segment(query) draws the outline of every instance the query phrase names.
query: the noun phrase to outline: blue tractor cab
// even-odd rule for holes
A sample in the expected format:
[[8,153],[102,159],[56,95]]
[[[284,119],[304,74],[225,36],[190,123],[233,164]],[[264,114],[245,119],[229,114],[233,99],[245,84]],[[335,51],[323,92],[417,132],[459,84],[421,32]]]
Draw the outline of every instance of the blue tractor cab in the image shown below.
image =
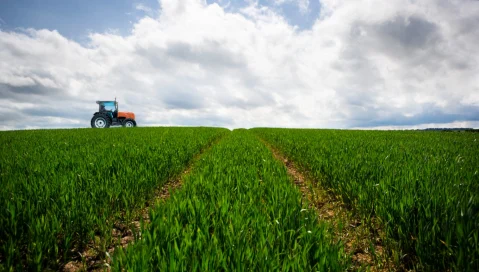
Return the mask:
[[117,102],[113,101],[98,101],[99,107],[100,107],[99,112],[103,112],[107,114],[111,119],[116,118],[116,116],[118,112],[118,106]]

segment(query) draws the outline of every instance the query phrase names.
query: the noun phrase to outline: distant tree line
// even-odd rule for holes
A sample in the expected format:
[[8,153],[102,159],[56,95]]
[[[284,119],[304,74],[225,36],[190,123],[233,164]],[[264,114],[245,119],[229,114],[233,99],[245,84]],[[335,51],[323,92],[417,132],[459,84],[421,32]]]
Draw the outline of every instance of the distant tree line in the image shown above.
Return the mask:
[[427,128],[422,130],[429,131],[436,131],[453,132],[479,132],[479,129],[469,128]]

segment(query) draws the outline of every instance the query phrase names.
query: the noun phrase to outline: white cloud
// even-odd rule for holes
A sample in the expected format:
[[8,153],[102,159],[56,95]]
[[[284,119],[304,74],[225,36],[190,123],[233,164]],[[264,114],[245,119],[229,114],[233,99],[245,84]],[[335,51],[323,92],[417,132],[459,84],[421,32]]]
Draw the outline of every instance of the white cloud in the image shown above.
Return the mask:
[[350,129],[359,130],[421,130],[431,128],[449,128],[447,129],[454,128],[478,128],[479,126],[479,121],[455,121],[457,122],[447,123],[440,123],[442,124],[434,123],[428,123],[416,125],[404,126],[387,126],[365,127],[356,127]]
[[158,13],[150,7],[142,3],[136,3],[135,5],[135,9],[140,12],[145,14],[151,17],[153,17],[157,16]]
[[269,0],[271,1],[277,6],[284,5],[282,4],[288,3],[292,3],[296,5],[302,13],[307,13],[309,9],[310,0]]
[[147,13],[153,12],[151,11],[153,10],[149,7],[141,3],[139,3],[135,5],[135,8],[138,10],[143,11]]
[[[479,119],[479,54],[477,46],[479,39],[478,23],[479,1],[389,1],[371,0],[357,1],[323,0],[320,17],[310,30],[299,31],[271,9],[253,3],[237,13],[227,12],[221,6],[198,0],[162,0],[159,18],[145,17],[136,23],[130,35],[125,37],[112,33],[93,33],[87,47],[65,38],[55,31],[31,29],[25,32],[0,32],[0,104],[1,112],[0,129],[25,128],[30,126],[53,127],[89,126],[89,119],[97,106],[94,101],[118,98],[121,109],[137,112],[138,124],[197,125],[236,127],[271,126],[292,127],[414,127],[423,124],[476,124]],[[136,5],[142,10],[147,7]]]

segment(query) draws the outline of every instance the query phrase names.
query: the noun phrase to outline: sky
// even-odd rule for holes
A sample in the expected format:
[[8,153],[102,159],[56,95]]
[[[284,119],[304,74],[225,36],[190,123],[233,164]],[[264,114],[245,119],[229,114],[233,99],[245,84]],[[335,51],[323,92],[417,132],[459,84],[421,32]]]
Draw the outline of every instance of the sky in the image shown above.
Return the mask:
[[99,109],[96,100],[119,100],[120,111],[134,111],[139,126],[215,126],[232,128],[281,127],[360,129],[412,129],[432,127],[479,127],[479,0],[240,0],[143,0],[139,1],[117,0],[0,0],[0,130],[48,128],[89,128],[92,114]]

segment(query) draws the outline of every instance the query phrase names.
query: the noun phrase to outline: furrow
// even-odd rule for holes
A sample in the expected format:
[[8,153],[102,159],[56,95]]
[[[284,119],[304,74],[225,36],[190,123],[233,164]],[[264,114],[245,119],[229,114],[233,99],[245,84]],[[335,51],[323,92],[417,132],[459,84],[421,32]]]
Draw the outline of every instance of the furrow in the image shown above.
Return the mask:
[[184,177],[189,174],[196,163],[210,149],[224,138],[226,133],[213,141],[196,154],[181,174],[171,179],[160,187],[155,190],[154,197],[145,203],[145,208],[139,211],[133,220],[129,223],[122,221],[115,222],[112,232],[112,240],[117,241],[109,246],[106,252],[98,250],[98,244],[102,243],[94,241],[90,242],[86,250],[79,254],[79,258],[68,263],[63,267],[63,271],[67,272],[84,271],[111,271],[110,265],[111,261],[111,256],[118,247],[126,248],[129,245],[134,243],[136,239],[141,239],[141,226],[146,225],[150,223],[149,211],[156,203],[168,200],[173,192],[181,188],[183,183]]
[[300,192],[289,181],[289,177],[282,164],[276,161],[270,152],[256,137],[246,130],[234,130],[230,135],[205,155],[191,173],[186,178],[184,186],[173,195],[169,201],[159,203],[151,212],[152,223],[142,229],[143,235],[141,240],[124,249],[120,248],[113,256],[112,266],[115,270],[184,271],[343,271],[348,263],[341,245],[330,239],[326,225],[317,221],[315,212],[303,205]]
[[378,234],[382,231],[378,225],[376,229],[368,227],[368,224],[363,224],[360,218],[352,213],[351,208],[346,205],[339,196],[335,195],[332,191],[324,189],[319,185],[320,183],[309,176],[307,171],[303,171],[298,167],[278,150],[262,138],[258,137],[261,142],[271,151],[276,160],[280,161],[284,164],[291,179],[301,192],[304,199],[308,201],[309,207],[315,210],[318,215],[318,219],[330,223],[333,232],[337,240],[341,240],[344,244],[346,253],[350,255],[352,260],[352,266],[347,270],[354,271],[362,270],[375,271],[401,271],[405,269],[397,268],[392,261],[388,260],[381,237],[384,234]]

